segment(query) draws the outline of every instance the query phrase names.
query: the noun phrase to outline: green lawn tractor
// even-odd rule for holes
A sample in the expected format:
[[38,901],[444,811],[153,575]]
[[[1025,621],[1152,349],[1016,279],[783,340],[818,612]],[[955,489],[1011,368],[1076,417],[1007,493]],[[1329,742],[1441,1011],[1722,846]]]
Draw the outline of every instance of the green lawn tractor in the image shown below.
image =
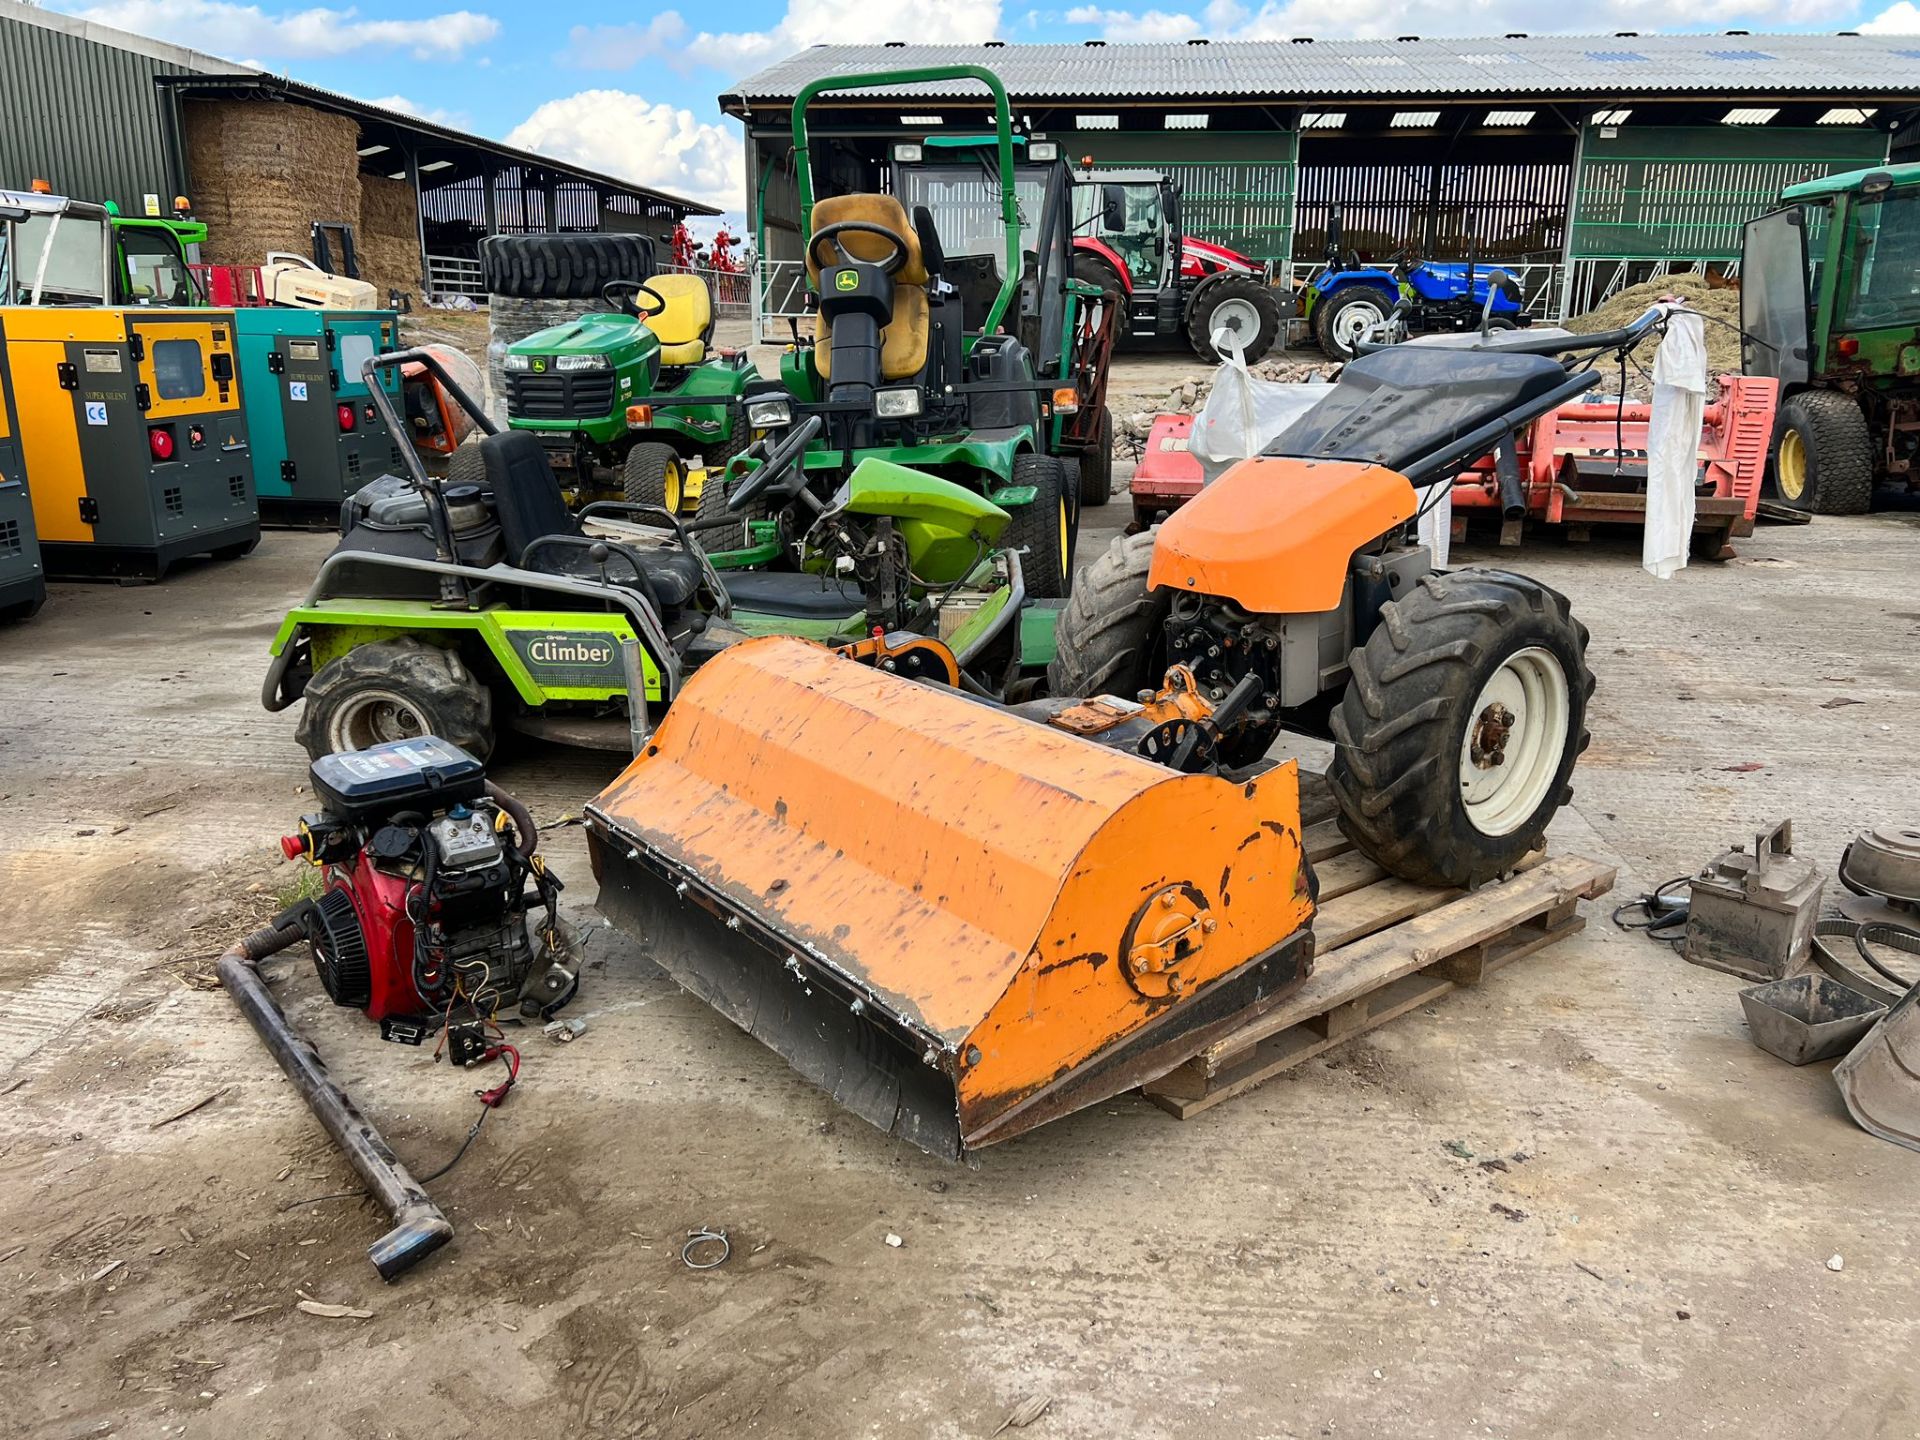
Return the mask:
[[1747,225],[1740,273],[1744,370],[1780,381],[1781,399],[1763,495],[1791,508],[1821,514],[1861,514],[1871,507],[1877,485],[1920,487],[1920,163],[1854,170],[1786,188],[1782,207]]
[[[431,479],[417,454],[406,454],[407,474],[373,481],[342,507],[342,539],[275,636],[262,701],[273,712],[303,701],[297,737],[313,757],[431,732],[485,757],[502,727],[574,744],[621,749],[640,746],[693,669],[727,646],[756,635],[785,634],[827,643],[887,669],[1002,695],[1021,675],[1023,584],[1019,554],[996,548],[1011,517],[977,492],[873,458],[857,466],[832,498],[815,497],[797,463],[822,423],[808,416],[775,444],[765,438],[732,463],[727,503],[737,517],[773,508],[773,520],[705,518],[694,529],[664,508],[623,501],[595,502],[572,514],[546,450],[532,433],[496,427],[429,351],[409,350],[372,358],[364,366],[373,403],[390,413],[394,404],[377,370],[424,363],[485,433],[473,448],[479,479]],[[694,535],[723,540],[717,565]]]
[[[705,280],[683,273],[651,273],[649,278],[614,280],[602,290],[609,309],[549,327],[509,346],[504,360],[509,428],[533,432],[574,495],[586,499],[603,488],[594,482],[600,469],[616,472],[625,500],[700,515],[702,471],[720,468],[750,441],[735,402],[756,373],[744,352],[723,352],[713,348],[714,306]],[[712,406],[688,406],[686,400],[712,396]],[[704,513],[719,513],[722,504],[716,495]],[[648,271],[653,269],[651,242],[645,242]]]
[[[1096,290],[1073,280],[1070,177],[1055,145],[1014,136],[1004,86],[984,67],[952,66],[837,77],[808,84],[792,107],[795,160],[807,273],[818,302],[815,334],[784,357],[781,378],[787,399],[754,391],[745,407],[750,426],[775,428],[803,414],[823,421],[821,436],[802,457],[805,470],[824,494],[868,458],[909,466],[980,492],[1013,516],[1003,543],[1022,551],[1028,591],[1038,599],[1064,597],[1071,581],[1073,545],[1081,503],[1104,503],[1109,492],[1111,427],[1105,412],[1105,381],[1114,328]],[[996,129],[988,136],[946,136],[892,146],[891,193],[841,193],[814,201],[807,108],[824,91],[905,86],[958,79],[977,79],[993,94]]]

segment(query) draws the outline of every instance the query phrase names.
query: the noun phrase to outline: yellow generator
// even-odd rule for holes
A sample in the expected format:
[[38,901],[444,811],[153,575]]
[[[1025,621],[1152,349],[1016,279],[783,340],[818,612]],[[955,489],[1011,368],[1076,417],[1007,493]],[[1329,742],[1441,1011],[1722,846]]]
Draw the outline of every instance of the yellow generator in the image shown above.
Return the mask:
[[159,580],[182,558],[203,554],[232,559],[259,543],[258,508],[237,371],[233,314],[226,310],[141,308],[0,308],[24,460],[32,479],[33,515],[48,575],[53,578],[122,577]]
[[27,619],[38,611],[46,597],[46,584],[34,527],[32,509],[19,443],[6,367],[4,330],[0,330],[0,621]]

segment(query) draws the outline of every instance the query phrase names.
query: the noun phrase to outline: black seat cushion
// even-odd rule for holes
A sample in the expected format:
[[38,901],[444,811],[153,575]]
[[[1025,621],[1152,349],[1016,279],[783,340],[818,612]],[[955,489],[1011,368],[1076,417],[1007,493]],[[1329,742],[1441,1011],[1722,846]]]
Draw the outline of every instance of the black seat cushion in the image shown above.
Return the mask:
[[529,544],[548,535],[581,535],[580,523],[567,507],[558,481],[539,439],[529,431],[507,430],[481,438],[480,445],[488,487],[492,493],[509,560],[517,564]]
[[1573,390],[1567,371],[1552,357],[1400,345],[1349,361],[1329,395],[1280,433],[1262,452],[1269,456],[1370,461],[1405,473],[1418,459],[1479,428],[1508,415],[1527,421],[1558,402],[1556,392]]
[[[658,603],[666,611],[686,605],[696,594],[704,577],[696,556],[687,551],[635,547],[629,552],[637,556]],[[597,581],[601,572],[585,547],[552,545],[535,552],[532,568],[540,573]],[[632,570],[622,550],[615,548],[608,558],[605,572],[609,583],[633,589]]]
[[797,572],[745,571],[722,573],[722,580],[736,609],[800,619],[840,619],[857,614],[866,608],[864,598],[857,586],[838,584],[821,576]]

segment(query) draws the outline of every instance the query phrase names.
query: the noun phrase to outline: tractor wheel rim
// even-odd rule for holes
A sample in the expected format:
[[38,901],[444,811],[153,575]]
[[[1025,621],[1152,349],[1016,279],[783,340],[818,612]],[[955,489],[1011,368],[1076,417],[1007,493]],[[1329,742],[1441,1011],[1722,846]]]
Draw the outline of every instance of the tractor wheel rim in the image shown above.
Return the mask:
[[1776,462],[1777,479],[1782,498],[1796,501],[1804,497],[1806,482],[1806,450],[1803,440],[1797,431],[1788,428],[1782,435]]
[[1352,350],[1367,332],[1384,321],[1385,313],[1371,301],[1358,301],[1343,307],[1333,322],[1334,339],[1345,349]]
[[1070,533],[1068,509],[1066,501],[1062,499],[1059,506],[1058,519],[1058,531],[1061,574],[1065,574],[1070,564]]
[[1508,835],[1530,818],[1555,784],[1568,739],[1571,719],[1567,678],[1559,659],[1542,647],[1529,647],[1511,654],[1488,680],[1469,711],[1459,757],[1460,790],[1467,816],[1477,831],[1488,836]]
[[357,694],[338,710],[328,728],[330,747],[337,752],[362,750],[389,741],[415,738],[430,732],[422,711],[413,699],[397,691],[374,689]]
[[1208,323],[1208,333],[1210,337],[1226,330],[1244,348],[1258,335],[1260,327],[1259,313],[1251,302],[1240,298],[1229,298],[1218,304],[1211,312]]
[[671,513],[678,514],[683,496],[683,478],[680,466],[676,463],[670,463],[665,467],[664,484],[664,494],[665,508]]

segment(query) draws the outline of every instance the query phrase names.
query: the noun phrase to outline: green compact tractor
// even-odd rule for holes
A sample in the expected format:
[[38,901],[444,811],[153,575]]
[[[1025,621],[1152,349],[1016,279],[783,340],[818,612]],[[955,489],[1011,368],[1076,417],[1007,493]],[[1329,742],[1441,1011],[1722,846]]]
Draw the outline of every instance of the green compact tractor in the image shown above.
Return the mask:
[[[1109,491],[1111,426],[1105,411],[1105,380],[1114,322],[1096,290],[1072,278],[1070,175],[1054,144],[1014,135],[1005,89],[991,71],[968,65],[836,77],[807,85],[792,108],[806,272],[818,301],[815,334],[783,357],[780,389],[753,386],[744,408],[750,427],[776,429],[805,415],[823,423],[801,462],[819,492],[828,492],[868,458],[909,466],[977,491],[1013,516],[1003,542],[1022,551],[1027,587],[1039,600],[1067,594],[1081,503],[1104,504]],[[992,136],[946,136],[892,146],[890,193],[851,193],[814,200],[807,107],[824,91],[905,86],[958,79],[977,79],[993,93],[996,123]]]
[[1920,163],[1842,173],[1789,187],[1782,194],[1783,207],[1747,224],[1740,272],[1744,370],[1779,380],[1782,395],[1763,494],[1789,507],[1818,514],[1861,514],[1871,508],[1876,484],[1920,487]]
[[[704,279],[683,273],[652,273],[649,278],[611,281],[602,293],[611,310],[556,324],[509,346],[504,359],[509,427],[534,433],[556,471],[574,482],[568,487],[584,498],[597,490],[592,477],[601,468],[619,473],[625,499],[683,514],[719,514],[723,503],[717,494],[703,503],[704,470],[717,470],[747,447],[750,438],[736,402],[756,373],[744,352],[724,352],[713,348],[714,306]],[[653,270],[651,242],[645,242],[648,271]],[[685,403],[711,395],[711,407]]]
[[[775,444],[764,438],[729,465],[727,505],[735,517],[772,512],[772,519],[709,517],[688,524],[663,507],[611,500],[570,512],[545,446],[524,430],[497,428],[428,351],[402,351],[366,361],[367,393],[392,428],[400,423],[377,371],[423,363],[485,433],[474,447],[477,479],[430,479],[417,453],[405,453],[406,472],[365,486],[342,509],[342,537],[302,603],[287,614],[275,637],[262,702],[274,712],[302,702],[298,738],[313,757],[430,732],[485,757],[501,728],[603,749],[639,747],[693,670],[724,647],[756,635],[787,634],[831,644],[879,666],[999,695],[1050,657],[1050,645],[1022,657],[1024,585],[1018,553],[997,548],[1011,517],[977,492],[873,458],[857,465],[830,499],[816,497],[798,463],[822,422],[807,416]],[[695,535],[715,537],[729,547],[710,557]]]

